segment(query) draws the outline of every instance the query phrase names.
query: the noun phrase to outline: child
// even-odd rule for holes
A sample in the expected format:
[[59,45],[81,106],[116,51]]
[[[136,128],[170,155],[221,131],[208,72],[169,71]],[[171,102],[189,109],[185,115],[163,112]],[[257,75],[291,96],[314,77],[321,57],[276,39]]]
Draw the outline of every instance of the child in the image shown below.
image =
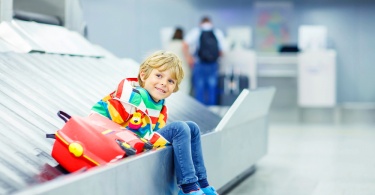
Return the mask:
[[[201,146],[200,129],[196,123],[189,121],[185,122],[179,121],[166,124],[167,118],[167,109],[165,105],[165,99],[173,93],[178,91],[180,83],[184,76],[181,64],[181,60],[173,53],[164,51],[158,51],[149,56],[141,65],[138,74],[138,78],[129,78],[122,80],[118,86],[117,90],[108,95],[93,106],[92,110],[133,131],[142,137],[153,140],[159,137],[172,144],[174,155],[175,171],[177,179],[177,183],[180,188],[179,195],[187,194],[194,195],[219,195],[216,191],[208,182],[202,154]],[[140,113],[142,125],[137,129],[130,127],[128,122],[135,113]]]

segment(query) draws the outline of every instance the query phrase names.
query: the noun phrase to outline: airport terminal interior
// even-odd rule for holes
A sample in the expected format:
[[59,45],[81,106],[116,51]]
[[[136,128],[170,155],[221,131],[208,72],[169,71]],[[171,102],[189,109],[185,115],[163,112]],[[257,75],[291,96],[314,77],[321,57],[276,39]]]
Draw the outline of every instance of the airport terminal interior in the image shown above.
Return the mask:
[[[375,195],[375,157],[371,154],[375,149],[375,101],[374,78],[375,44],[374,33],[375,2],[370,0],[288,0],[284,1],[262,0],[210,0],[206,1],[192,0],[181,1],[161,0],[63,0],[59,1],[41,0],[7,0],[0,3],[0,194],[35,195],[47,195],[84,194],[175,195],[179,192],[173,167],[173,152],[171,147],[149,149],[144,152],[126,157],[120,143],[114,147],[121,153],[105,162],[76,135],[68,138],[61,130],[71,118],[58,111],[63,111],[74,117],[86,117],[90,112],[91,107],[101,98],[111,92],[122,78],[136,76],[140,62],[152,51],[166,49],[176,27],[182,28],[185,35],[198,26],[203,16],[209,16],[214,26],[224,33],[223,55],[219,59],[219,72],[218,101],[216,105],[205,105],[194,98],[194,89],[190,93],[176,92],[166,102],[168,109],[168,122],[183,120],[193,120],[201,127],[202,147],[208,174],[208,181],[223,195]],[[67,164],[79,167],[74,171],[66,171]],[[82,152],[78,155],[71,146],[82,147]],[[99,134],[102,136],[111,130],[112,126]]]
[[271,195],[285,194],[298,195],[311,194],[309,195],[350,194],[374,194],[375,190],[373,186],[374,178],[371,173],[374,173],[374,158],[369,154],[375,147],[373,140],[375,138],[373,118],[370,120],[364,120],[368,115],[374,116],[374,111],[367,108],[362,110],[350,110],[351,117],[358,119],[349,123],[343,122],[339,123],[323,121],[325,118],[317,119],[321,116],[317,114],[313,116],[314,121],[298,121],[295,110],[285,110],[282,114],[277,112],[270,112],[270,121],[268,143],[268,151],[266,155],[256,163],[256,171],[224,194],[231,195],[260,195],[264,194]]

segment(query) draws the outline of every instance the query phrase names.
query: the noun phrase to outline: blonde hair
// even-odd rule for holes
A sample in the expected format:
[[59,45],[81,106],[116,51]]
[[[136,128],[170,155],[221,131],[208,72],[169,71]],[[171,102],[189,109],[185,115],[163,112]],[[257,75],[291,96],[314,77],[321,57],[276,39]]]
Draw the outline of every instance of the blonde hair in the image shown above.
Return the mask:
[[175,54],[171,52],[167,51],[157,51],[152,54],[146,58],[144,62],[140,65],[138,76],[138,81],[141,87],[144,87],[144,83],[140,76],[142,71],[144,74],[144,79],[147,79],[151,73],[153,69],[158,69],[159,71],[163,71],[168,70],[171,72],[172,78],[176,80],[177,81],[176,86],[173,92],[177,92],[179,89],[179,85],[182,80],[184,76],[181,59]]

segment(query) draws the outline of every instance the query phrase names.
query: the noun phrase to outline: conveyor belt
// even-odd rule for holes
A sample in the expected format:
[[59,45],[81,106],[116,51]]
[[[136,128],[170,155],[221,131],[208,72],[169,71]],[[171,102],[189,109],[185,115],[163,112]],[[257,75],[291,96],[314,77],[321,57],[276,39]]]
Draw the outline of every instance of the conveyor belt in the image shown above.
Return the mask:
[[[47,181],[61,174],[52,168],[58,164],[50,155],[53,141],[45,138],[45,133],[53,133],[65,124],[56,116],[57,111],[63,110],[72,115],[85,116],[89,114],[91,106],[105,95],[111,92],[122,78],[136,76],[138,67],[133,64],[127,64],[123,61],[116,58],[97,58],[35,53],[30,54],[0,53],[0,153],[0,194],[13,193]],[[204,134],[213,130],[220,121],[220,117],[210,111],[204,106],[186,95],[176,93],[167,99],[169,117],[168,121],[181,120],[193,120],[199,124]]]

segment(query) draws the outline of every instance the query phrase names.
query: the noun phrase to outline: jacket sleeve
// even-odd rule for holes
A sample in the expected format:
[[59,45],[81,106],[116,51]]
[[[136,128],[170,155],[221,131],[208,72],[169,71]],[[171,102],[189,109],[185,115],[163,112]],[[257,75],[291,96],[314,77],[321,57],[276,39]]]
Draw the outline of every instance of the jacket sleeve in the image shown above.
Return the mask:
[[152,130],[156,131],[162,128],[166,125],[168,115],[167,117],[167,108],[164,104],[163,107],[161,111],[157,122],[154,129]]
[[140,99],[140,95],[138,91],[134,91],[130,84],[128,80],[123,79],[118,85],[116,90],[112,93],[99,101],[98,103],[93,106],[92,110],[102,115],[123,126],[128,121],[132,113],[136,110],[134,104],[138,103]]
[[112,98],[112,94],[115,92],[112,92],[112,93],[99,100],[96,104],[95,103],[91,109],[92,111],[100,114],[108,118],[110,118],[110,116],[107,107],[108,109],[108,100]]

